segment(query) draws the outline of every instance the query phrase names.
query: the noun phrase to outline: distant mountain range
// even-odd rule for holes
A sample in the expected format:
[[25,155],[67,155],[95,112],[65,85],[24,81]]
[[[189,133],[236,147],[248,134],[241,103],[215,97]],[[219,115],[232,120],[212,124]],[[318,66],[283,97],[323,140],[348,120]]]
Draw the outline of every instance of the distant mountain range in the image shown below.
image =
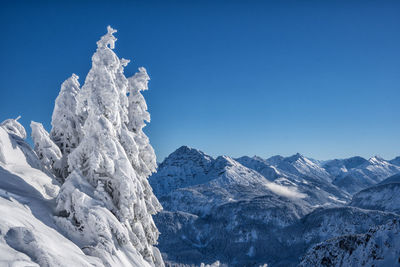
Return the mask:
[[[361,157],[320,161],[297,154],[289,157],[275,156],[267,159],[245,156],[235,159],[225,156],[214,158],[200,151],[186,146],[182,146],[166,158],[158,167],[158,171],[149,178],[155,194],[163,205],[164,211],[155,216],[155,221],[160,232],[159,247],[167,264],[181,266],[219,261],[230,266],[258,266],[264,264],[271,266],[295,266],[300,263],[306,266],[312,266],[316,261],[308,261],[308,253],[314,253],[316,244],[345,236],[366,233],[373,227],[384,225],[389,221],[399,220],[400,204],[398,200],[400,185],[398,176],[400,172],[400,157],[389,161],[376,157],[367,160]],[[324,255],[320,248],[317,255]]]

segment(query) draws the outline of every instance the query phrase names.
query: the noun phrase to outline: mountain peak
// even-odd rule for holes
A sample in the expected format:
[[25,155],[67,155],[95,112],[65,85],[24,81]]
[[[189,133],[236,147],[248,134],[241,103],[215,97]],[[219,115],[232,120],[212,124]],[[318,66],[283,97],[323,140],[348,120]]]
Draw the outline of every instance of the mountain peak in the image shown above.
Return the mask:
[[171,163],[171,162],[179,160],[180,162],[181,160],[188,161],[211,161],[213,158],[210,156],[199,150],[183,145],[169,155],[161,164]]
[[297,153],[293,155],[285,158],[285,161],[292,162],[294,162],[300,159],[304,159],[304,156],[302,154],[298,153]]
[[369,160],[370,163],[379,163],[386,162],[386,160],[381,157],[376,155],[376,156],[371,157]]
[[284,157],[280,155],[277,155],[270,157],[264,161],[267,163],[274,166],[278,165],[284,158]]

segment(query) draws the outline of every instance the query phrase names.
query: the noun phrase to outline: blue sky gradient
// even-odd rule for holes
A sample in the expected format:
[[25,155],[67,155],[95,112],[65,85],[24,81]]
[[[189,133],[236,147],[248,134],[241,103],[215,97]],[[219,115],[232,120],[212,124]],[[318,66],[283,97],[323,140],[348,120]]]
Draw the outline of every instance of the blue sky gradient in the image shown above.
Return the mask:
[[91,65],[91,56],[96,48],[96,42],[106,31],[106,26],[110,25],[118,30],[115,50],[118,56],[133,60],[125,70],[128,77],[140,66],[145,66],[151,77],[150,90],[144,93],[153,119],[146,129],[160,161],[180,145],[192,146],[212,155],[226,154],[231,156],[254,155],[265,157],[277,154],[290,155],[297,152],[319,159],[341,158],[356,155],[367,157],[378,155],[390,159],[400,154],[400,1],[146,1],[140,2],[128,1],[64,1],[43,2],[23,1],[1,1],[0,19],[3,37],[0,43],[0,120],[21,115],[21,121],[28,131],[30,120],[40,121],[49,130],[54,101],[59,92],[61,83],[73,73],[79,75],[81,86]]

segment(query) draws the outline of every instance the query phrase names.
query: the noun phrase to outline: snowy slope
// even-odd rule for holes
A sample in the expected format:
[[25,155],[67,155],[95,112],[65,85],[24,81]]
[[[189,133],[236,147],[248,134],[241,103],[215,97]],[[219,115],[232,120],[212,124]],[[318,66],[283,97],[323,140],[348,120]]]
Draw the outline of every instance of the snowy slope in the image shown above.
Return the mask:
[[[208,181],[207,173],[213,158],[200,151],[186,146],[182,146],[170,155],[159,165],[157,173],[149,178],[149,180],[152,185],[154,192],[158,197],[166,195],[170,192],[179,188],[203,183]],[[157,177],[163,177],[163,179],[157,179]]]
[[0,265],[29,266],[104,266],[99,259],[85,255],[80,248],[61,234],[53,221],[54,198],[58,192],[59,186],[55,180],[37,168],[39,164],[38,160],[33,151],[23,140],[26,136],[23,131],[15,132],[8,129],[13,126],[20,126],[16,121],[9,121],[7,125],[0,126],[0,153],[1,157],[0,164],[0,209],[1,213],[0,222]]
[[316,245],[308,251],[301,262],[300,266],[380,266],[384,267],[389,266],[399,266],[400,244],[400,223],[399,219],[394,219],[383,225],[375,227],[363,234],[354,234],[341,236],[321,243]]
[[[57,213],[56,198],[60,196],[60,185],[53,176],[40,170],[40,161],[28,144],[24,140],[26,136],[25,130],[16,120],[9,120],[0,125],[0,210],[2,215],[0,219],[0,266],[104,266],[104,262],[111,263],[111,266],[151,266],[131,244],[119,244],[107,243],[108,252],[101,255],[89,256],[84,254],[94,254],[87,251],[95,240],[93,236],[87,235],[92,231],[101,232],[104,240],[110,235],[107,231],[112,228],[117,236],[122,237],[124,231],[114,216],[100,202],[96,202],[96,196],[82,189],[86,186],[85,182],[80,180],[75,190],[67,193],[81,204],[78,208],[83,209],[83,213],[87,216],[85,223],[86,227],[81,233],[87,237],[71,236],[72,231],[68,232],[65,227],[60,228],[62,217]],[[72,188],[67,185],[76,182],[72,177],[61,188]],[[114,224],[108,228],[104,226]],[[89,239],[90,243],[83,243]]]
[[252,157],[244,156],[236,159],[235,160],[248,168],[252,169],[256,171],[262,175],[267,179],[271,181],[273,181],[278,178],[281,177],[285,177],[285,175],[279,171],[276,167],[268,163],[268,161],[257,156]]
[[355,156],[357,157],[353,157],[345,159],[338,159],[330,160],[326,162],[322,165],[325,170],[333,176],[335,177],[342,176],[346,175],[348,171],[361,165],[367,162],[367,160],[361,157]]
[[400,183],[400,173],[399,173],[397,174],[396,174],[387,178],[378,184],[383,184],[396,183]]
[[320,166],[317,161],[308,158],[298,153],[292,156],[287,157],[280,161],[276,166],[279,169],[284,171],[295,175],[299,177],[309,177],[322,180],[331,181],[333,178],[324,168]]
[[389,161],[391,164],[398,166],[400,166],[400,156],[397,157]]
[[328,239],[341,236],[347,234],[359,234],[368,231],[371,227],[380,225],[385,223],[391,219],[399,219],[400,216],[391,213],[387,213],[379,211],[373,211],[350,207],[336,207],[338,208],[318,209],[305,216],[296,223],[283,229],[281,238],[283,246],[287,248],[282,254],[280,259],[282,264],[295,265],[299,262],[301,258],[311,246]]
[[372,157],[367,161],[360,165],[354,168],[349,170],[336,178],[333,183],[344,190],[352,194],[353,194],[363,189],[380,182],[386,178],[395,174],[400,173],[400,167],[392,164],[389,162],[379,157]]
[[358,207],[366,209],[386,211],[393,212],[400,214],[400,183],[394,182],[396,183],[387,183],[381,184],[367,188],[354,195],[352,200],[349,205]]
[[340,204],[348,200],[349,196],[330,182],[331,178],[327,172],[322,169],[318,161],[307,158],[299,154],[298,154],[285,158],[281,156],[275,156],[265,160],[259,157],[243,157],[236,159],[245,166],[256,171],[262,175],[267,179],[272,181],[276,184],[284,186],[292,186],[296,187],[298,191],[306,195],[305,200],[311,205],[315,207],[323,205]]

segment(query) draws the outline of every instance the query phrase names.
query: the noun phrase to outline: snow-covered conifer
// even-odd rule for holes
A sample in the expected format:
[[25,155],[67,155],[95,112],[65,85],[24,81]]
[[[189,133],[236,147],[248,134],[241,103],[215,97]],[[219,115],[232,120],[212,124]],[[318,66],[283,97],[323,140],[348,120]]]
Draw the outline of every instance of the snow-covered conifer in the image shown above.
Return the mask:
[[[157,166],[155,153],[146,134],[142,131],[148,121],[150,123],[150,115],[147,109],[147,105],[141,91],[148,90],[148,82],[150,79],[145,68],[141,67],[137,73],[128,79],[129,82],[128,87],[128,122],[127,127],[130,132],[133,133],[134,140],[136,144],[137,152],[130,157],[131,162],[140,180],[145,191],[145,199],[147,210],[152,214],[154,214],[162,208],[152,191],[152,189],[148,182],[149,175],[155,171]],[[157,235],[152,238],[157,240]]]
[[70,78],[63,82],[60,92],[56,100],[51,122],[52,126],[50,137],[60,149],[62,154],[61,165],[61,176],[64,180],[69,174],[68,168],[67,158],[70,153],[79,143],[81,133],[79,117],[76,109],[77,101],[77,94],[79,93],[80,87],[77,75],[73,74]]
[[30,125],[32,130],[31,136],[33,140],[34,144],[34,150],[41,162],[43,170],[45,170],[58,176],[60,172],[60,162],[62,155],[60,150],[56,144],[51,140],[48,132],[44,128],[42,124],[37,122],[31,121]]
[[138,73],[128,79],[129,83],[129,91],[128,100],[129,98],[128,114],[129,122],[127,126],[129,130],[135,133],[135,140],[138,146],[139,152],[140,165],[138,171],[142,176],[147,177],[153,172],[154,172],[157,166],[155,154],[153,149],[149,142],[149,139],[143,131],[143,126],[145,128],[146,122],[150,122],[150,115],[147,109],[147,105],[141,91],[148,90],[148,82],[150,79],[145,68],[141,66]]
[[19,116],[15,119],[8,119],[2,122],[0,125],[7,129],[8,132],[22,139],[26,139],[27,135],[25,129],[18,121],[20,118],[20,116]]
[[[129,121],[128,111],[129,103],[127,93],[130,84],[123,73],[125,67],[129,61],[124,59],[119,59],[113,51],[116,39],[113,35],[116,31],[108,26],[108,32],[97,43],[97,49],[92,58],[92,67],[87,76],[84,84],[76,97],[78,114],[83,122],[81,139],[78,145],[68,156],[69,171],[73,174],[76,181],[78,176],[82,176],[92,188],[94,198],[110,211],[110,213],[100,213],[107,217],[112,213],[127,231],[129,238],[128,244],[119,241],[118,246],[133,246],[150,265],[163,266],[159,250],[153,246],[156,242],[159,234],[151,216],[161,209],[160,205],[154,195],[147,181],[147,177],[156,167],[149,163],[156,160],[148,139],[138,138],[136,132],[128,129]],[[80,204],[73,201],[79,201],[76,197],[65,202],[61,196],[58,200],[58,212],[66,217],[57,219],[63,226],[78,232],[93,228],[87,220],[81,219],[82,215],[76,214],[77,210],[75,206]],[[101,254],[105,243],[109,244],[120,239],[116,236],[108,238],[91,238],[84,244],[90,248],[85,251],[94,256]],[[68,183],[69,176],[60,191],[60,196],[70,194],[62,192],[70,190],[74,183]],[[147,151],[152,151],[151,159],[147,159],[141,151],[145,146]],[[102,222],[111,221],[105,218],[98,218],[98,222],[108,229],[107,224]],[[106,264],[110,264],[107,258],[101,257]],[[135,117],[139,121],[147,118]],[[101,232],[95,231],[90,234],[97,233],[101,236]],[[102,243],[93,244],[94,240]],[[142,140],[139,145],[136,140]],[[117,234],[111,229],[110,233]]]

